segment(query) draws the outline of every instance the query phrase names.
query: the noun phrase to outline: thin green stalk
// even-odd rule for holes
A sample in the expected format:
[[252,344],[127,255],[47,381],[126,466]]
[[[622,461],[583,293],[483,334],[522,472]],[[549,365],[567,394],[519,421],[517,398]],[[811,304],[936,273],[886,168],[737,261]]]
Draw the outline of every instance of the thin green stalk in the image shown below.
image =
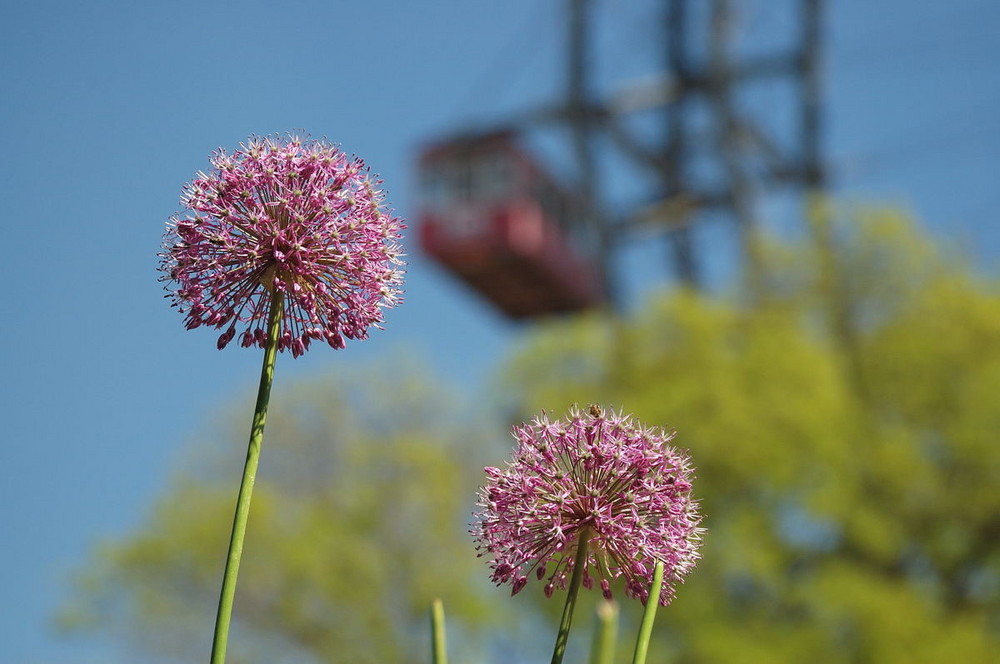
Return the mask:
[[638,635],[632,664],[645,664],[649,642],[662,588],[664,572],[664,566],[662,561],[657,561]]
[[580,534],[574,561],[574,566],[568,590],[565,604],[552,658],[550,664],[561,664],[566,647],[578,593],[587,559],[589,539],[589,528],[585,528]]
[[225,660],[229,629],[250,504],[258,466],[280,332],[280,325],[283,312],[283,294],[275,288],[272,294],[268,325],[268,331],[258,393],[249,441],[247,457],[239,491],[217,615],[210,664],[222,664]]
[[598,626],[594,633],[589,664],[612,664],[617,639],[618,613],[617,605],[613,601],[603,600],[597,607]]
[[432,658],[433,664],[447,664],[445,621],[443,602],[439,599],[435,599],[432,603],[431,615],[432,631]]

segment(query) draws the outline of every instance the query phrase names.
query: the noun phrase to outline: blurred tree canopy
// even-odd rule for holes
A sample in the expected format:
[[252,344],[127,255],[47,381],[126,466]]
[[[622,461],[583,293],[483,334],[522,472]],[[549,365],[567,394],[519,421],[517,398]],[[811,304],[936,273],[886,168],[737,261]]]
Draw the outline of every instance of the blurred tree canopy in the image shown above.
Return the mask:
[[647,422],[674,426],[699,470],[695,486],[705,514],[704,558],[672,605],[658,615],[659,642],[651,650],[654,661],[798,663],[987,662],[1000,650],[1000,298],[995,284],[978,281],[960,261],[945,256],[901,213],[885,209],[856,210],[846,214],[817,207],[807,235],[798,246],[763,244],[761,271],[744,280],[757,288],[730,299],[677,292],[653,299],[628,321],[599,316],[551,325],[539,332],[508,368],[503,394],[517,396],[507,404],[519,415],[593,401],[622,406]]
[[[472,632],[485,620],[486,601],[493,590],[470,548],[467,533],[479,471],[493,453],[483,440],[503,441],[503,435],[484,433],[483,424],[450,395],[432,387],[423,372],[394,357],[383,365],[284,386],[279,378],[274,390],[237,593],[229,658],[233,662],[422,662],[430,648],[426,627],[431,599],[442,598],[457,629]],[[78,577],[76,595],[58,618],[61,625],[73,631],[96,632],[128,645],[125,660],[193,662],[207,659],[240,473],[245,453],[252,394],[203,437],[172,486],[143,525],[128,537],[101,547]]]
[[[650,662],[890,663],[991,661],[1000,646],[1000,299],[996,283],[975,277],[965,263],[938,250],[904,214],[888,209],[837,211],[818,207],[799,245],[761,242],[758,271],[743,281],[754,288],[724,296],[675,291],[658,295],[627,319],[601,313],[539,325],[507,365],[491,408],[518,422],[546,408],[560,416],[571,403],[621,406],[647,423],[676,427],[698,470],[695,490],[706,516],[705,556],[672,605],[659,613]],[[396,370],[276,388],[237,598],[233,662],[428,662],[425,615],[431,597],[444,598],[451,637],[504,631],[509,613],[552,616],[551,624],[531,626],[549,647],[561,601],[544,601],[539,583],[510,600],[505,589],[494,590],[466,532],[482,465],[499,463],[510,452],[505,426],[464,411],[420,372]],[[245,450],[245,412],[202,444],[203,457],[176,482],[141,530],[97,552],[85,569],[64,620],[97,632],[131,635],[142,649],[182,661],[202,660],[208,648],[240,462]],[[469,636],[465,661],[514,661],[516,656]],[[575,631],[585,632],[593,622],[581,613]],[[622,650],[633,633],[625,625]],[[623,617],[640,612],[626,603]]]

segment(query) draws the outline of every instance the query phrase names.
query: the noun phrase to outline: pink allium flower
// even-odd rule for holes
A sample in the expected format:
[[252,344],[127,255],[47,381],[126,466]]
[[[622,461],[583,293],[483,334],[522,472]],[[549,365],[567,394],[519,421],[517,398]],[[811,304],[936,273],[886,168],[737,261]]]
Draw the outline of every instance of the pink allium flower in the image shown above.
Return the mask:
[[564,588],[572,571],[580,534],[587,529],[589,540],[583,586],[590,588],[596,575],[606,598],[611,598],[610,580],[623,576],[627,595],[646,602],[656,561],[664,562],[664,583],[659,602],[666,606],[674,596],[674,586],[695,566],[702,531],[696,503],[690,497],[692,470],[688,455],[668,445],[676,434],[656,428],[646,428],[625,415],[605,412],[593,405],[586,415],[573,408],[566,419],[551,421],[544,414],[512,430],[518,444],[506,469],[486,467],[487,483],[480,491],[474,533],[480,555],[491,555],[492,580],[498,585],[510,582],[516,595],[534,572],[537,579],[548,578],[543,591],[550,597],[555,587]]
[[273,291],[283,293],[284,308],[279,348],[299,357],[313,340],[325,340],[336,349],[344,347],[344,338],[365,339],[370,327],[381,327],[383,309],[397,304],[402,281],[401,220],[384,208],[380,181],[369,176],[365,163],[322,141],[292,138],[251,138],[231,155],[220,149],[211,158],[212,171],[198,174],[184,189],[181,201],[187,212],[169,221],[160,266],[174,304],[185,314],[187,329],[205,326],[224,329],[217,346],[223,349],[238,333],[241,346],[264,346]]

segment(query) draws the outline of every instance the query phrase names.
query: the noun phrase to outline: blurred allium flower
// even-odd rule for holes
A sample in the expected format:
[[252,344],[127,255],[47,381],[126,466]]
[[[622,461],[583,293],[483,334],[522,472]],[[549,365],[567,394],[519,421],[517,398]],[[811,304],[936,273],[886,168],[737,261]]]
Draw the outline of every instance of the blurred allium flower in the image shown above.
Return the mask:
[[362,339],[383,321],[382,309],[397,304],[402,280],[401,220],[384,208],[380,181],[370,177],[363,162],[322,141],[296,138],[252,138],[230,155],[220,149],[211,158],[212,171],[199,174],[184,189],[181,201],[187,213],[171,219],[164,240],[160,267],[174,303],[185,315],[188,330],[204,325],[224,330],[217,343],[220,350],[233,340],[240,326],[240,345],[265,347],[268,315],[274,289],[283,293],[284,307],[279,348],[299,357],[313,340],[325,340],[336,349],[344,347],[344,338]]
[[506,469],[486,467],[488,482],[480,491],[474,533],[480,555],[491,555],[492,580],[498,585],[511,582],[514,595],[526,585],[529,575],[548,579],[543,591],[550,597],[555,587],[565,588],[581,533],[588,530],[588,551],[582,584],[589,589],[597,576],[605,597],[611,598],[610,581],[623,575],[627,594],[645,603],[656,561],[663,561],[665,569],[660,604],[667,605],[674,596],[674,586],[695,566],[702,531],[696,503],[690,497],[692,470],[687,454],[668,445],[675,433],[644,427],[625,415],[605,412],[593,405],[586,415],[573,408],[565,420],[550,421],[544,413],[527,424],[514,427],[517,447]]

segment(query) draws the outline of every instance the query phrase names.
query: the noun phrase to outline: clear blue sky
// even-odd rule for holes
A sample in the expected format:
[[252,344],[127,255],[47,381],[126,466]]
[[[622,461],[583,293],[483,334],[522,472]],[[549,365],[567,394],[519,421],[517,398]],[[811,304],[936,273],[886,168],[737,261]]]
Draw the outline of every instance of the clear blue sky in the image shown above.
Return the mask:
[[[177,208],[179,191],[217,146],[232,147],[249,135],[304,129],[362,156],[384,178],[392,205],[405,217],[414,209],[412,158],[419,142],[457,126],[486,122],[555,97],[562,64],[561,0],[403,2],[125,2],[114,0],[87,2],[5,2],[0,10],[0,194],[9,256],[0,266],[6,293],[0,328],[7,373],[0,407],[5,425],[0,448],[0,625],[0,660],[17,664],[98,661],[52,637],[48,617],[66,594],[66,578],[95,543],[135,526],[165,483],[187,438],[209,420],[213,408],[254,385],[259,357],[235,347],[219,352],[209,331],[187,332],[156,281],[156,257],[165,221]],[[960,0],[950,3],[830,1],[826,60],[827,144],[838,193],[854,200],[886,200],[907,205],[940,235],[966,244],[990,271],[1000,252],[1000,235],[995,226],[1000,165],[1000,5],[992,0]],[[405,305],[389,313],[387,329],[339,353],[320,347],[297,361],[280,357],[278,380],[327,370],[343,362],[363,361],[400,348],[424,355],[444,378],[474,388],[486,378],[522,329],[509,325],[420,257],[412,255]],[[601,79],[609,84],[635,68],[650,0],[599,0],[608,59],[601,64]],[[744,25],[759,32],[787,29],[788,15],[757,0]]]

